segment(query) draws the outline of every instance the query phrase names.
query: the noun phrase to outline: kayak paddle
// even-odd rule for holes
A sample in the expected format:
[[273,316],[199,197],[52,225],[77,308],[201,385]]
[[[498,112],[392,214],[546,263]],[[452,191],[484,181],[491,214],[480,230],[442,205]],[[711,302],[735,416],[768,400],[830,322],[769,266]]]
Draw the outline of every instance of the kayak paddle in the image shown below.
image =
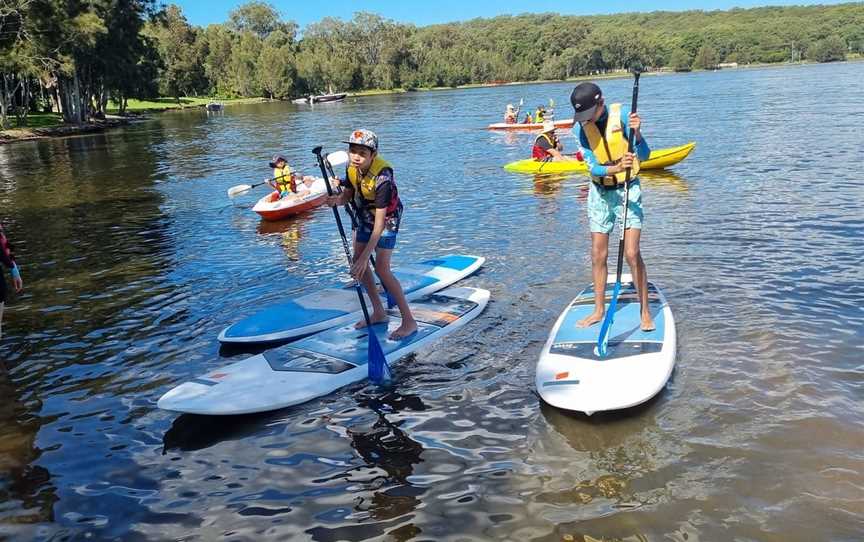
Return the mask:
[[[625,185],[623,199],[623,210],[616,270],[616,280],[608,309],[601,327],[597,345],[597,354],[601,357],[606,357],[609,338],[617,305],[617,301],[621,288],[621,282],[625,241],[626,223],[628,208],[629,189],[631,168],[627,167],[625,177]],[[636,112],[638,96],[640,72],[638,68],[634,70],[634,81],[631,108],[631,114]],[[634,130],[630,129],[628,137],[628,152],[632,154],[634,147]]]
[[251,185],[247,184],[243,184],[232,187],[227,190],[228,197],[232,199],[239,195],[245,194],[253,188],[266,184],[277,179],[278,178],[272,178],[267,180],[257,183]]
[[[355,288],[358,295],[367,328],[368,342],[368,373],[370,380],[377,384],[383,384],[391,379],[391,372],[382,348],[372,325],[360,280],[355,280]],[[353,264],[353,260],[340,215],[335,205],[332,209],[342,241],[344,251],[350,268]],[[332,197],[334,193],[330,183],[325,159],[322,155],[322,146],[317,146],[312,151],[316,156],[322,175],[325,179],[325,184],[328,194]]]

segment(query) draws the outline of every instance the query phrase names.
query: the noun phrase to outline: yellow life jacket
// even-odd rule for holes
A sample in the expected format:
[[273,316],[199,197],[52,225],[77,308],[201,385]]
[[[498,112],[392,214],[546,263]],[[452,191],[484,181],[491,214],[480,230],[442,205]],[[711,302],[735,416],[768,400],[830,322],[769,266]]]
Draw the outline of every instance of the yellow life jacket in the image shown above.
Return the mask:
[[[605,136],[601,135],[597,125],[592,121],[581,126],[589,143],[590,148],[599,162],[603,165],[613,165],[619,162],[628,150],[628,141],[624,134],[621,121],[621,103],[608,105],[608,110]],[[626,170],[615,174],[602,177],[592,177],[593,181],[605,187],[613,187],[624,184],[626,177]],[[630,170],[630,180],[634,179],[638,175],[640,168],[638,159],[635,159]]]
[[355,191],[355,197],[359,196],[366,202],[374,202],[376,193],[377,181],[378,175],[385,169],[390,169],[392,172],[392,166],[384,159],[376,155],[368,171],[363,175],[358,168],[350,165],[347,169],[348,179]]
[[274,168],[273,173],[273,177],[279,193],[287,191],[296,192],[296,185],[290,168],[287,164],[282,168]]
[[545,110],[538,109],[535,113],[534,118],[534,122],[537,123],[542,123],[544,119],[545,114]]

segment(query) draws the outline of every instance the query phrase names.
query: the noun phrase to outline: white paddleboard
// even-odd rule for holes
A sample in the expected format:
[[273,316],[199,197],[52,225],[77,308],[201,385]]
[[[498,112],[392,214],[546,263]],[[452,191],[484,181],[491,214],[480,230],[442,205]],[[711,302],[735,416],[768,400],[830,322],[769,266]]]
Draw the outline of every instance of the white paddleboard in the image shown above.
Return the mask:
[[[164,394],[157,403],[160,408],[176,412],[212,415],[230,415],[270,411],[299,404],[328,394],[346,385],[366,379],[368,375],[367,361],[368,331],[355,329],[353,323],[328,330],[215,370],[178,386]],[[392,309],[389,323],[374,325],[374,330],[390,365],[408,354],[460,328],[480,314],[487,304],[490,294],[487,290],[463,287],[455,287],[410,303],[412,312],[418,323],[418,332],[400,341],[390,341],[387,336],[401,324],[398,309]]]
[[[674,368],[676,348],[676,331],[672,313],[661,291],[649,282],[649,306],[657,329],[646,333],[640,329],[640,305],[630,275],[622,275],[622,284],[613,325],[610,331],[607,356],[599,358],[595,351],[601,323],[585,328],[576,327],[577,322],[593,312],[594,304],[593,286],[589,286],[572,301],[559,317],[541,353],[536,370],[536,387],[542,399],[553,406],[590,415],[595,412],[623,409],[641,404],[656,395],[666,384]],[[611,274],[607,280],[606,302],[607,310],[616,278]]]
[[[332,327],[359,320],[362,316],[359,300],[354,287],[349,285],[341,288],[328,288],[268,306],[262,310],[224,329],[217,338],[224,343],[258,343],[286,340],[307,335]],[[483,265],[486,258],[468,255],[450,254],[445,256],[395,268],[392,272],[399,280],[408,301],[443,289],[473,273]],[[367,307],[371,305],[367,295]]]

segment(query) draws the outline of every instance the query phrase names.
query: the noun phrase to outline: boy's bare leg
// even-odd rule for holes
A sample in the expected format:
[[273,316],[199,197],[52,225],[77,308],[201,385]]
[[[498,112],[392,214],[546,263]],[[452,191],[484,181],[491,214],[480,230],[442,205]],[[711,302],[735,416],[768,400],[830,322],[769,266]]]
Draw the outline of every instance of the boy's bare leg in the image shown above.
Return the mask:
[[390,265],[392,254],[392,249],[386,249],[378,248],[376,251],[376,272],[386,290],[396,303],[399,308],[401,316],[401,325],[389,335],[391,340],[399,340],[408,337],[417,331],[417,324],[413,316],[401,286],[398,280],[392,273],[390,269]]
[[[367,269],[363,276],[362,283],[371,301],[373,310],[369,320],[374,324],[386,322],[389,318],[383,305],[382,300],[378,292],[375,284],[373,271],[367,262]],[[359,243],[355,241],[354,248],[354,255],[361,254],[365,248],[366,243]],[[364,318],[355,324],[355,328],[360,329],[366,327],[366,320]]]
[[640,310],[641,323],[640,328],[644,331],[651,331],[655,329],[655,324],[651,314],[648,300],[647,277],[647,270],[641,255],[640,245],[641,237],[641,229],[629,228],[625,238],[625,257],[629,265],[640,304],[641,312]]
[[605,294],[608,271],[607,264],[609,235],[603,233],[591,232],[592,246],[592,272],[594,289],[595,307],[594,312],[577,323],[577,327],[587,327],[602,321],[605,315]]

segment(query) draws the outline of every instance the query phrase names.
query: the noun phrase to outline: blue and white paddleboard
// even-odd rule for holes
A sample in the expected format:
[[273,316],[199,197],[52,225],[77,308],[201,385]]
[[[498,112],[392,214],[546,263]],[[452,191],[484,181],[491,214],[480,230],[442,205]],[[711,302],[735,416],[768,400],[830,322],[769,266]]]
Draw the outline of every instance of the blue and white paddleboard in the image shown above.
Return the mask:
[[[224,329],[217,338],[224,343],[258,343],[287,340],[358,320],[362,317],[360,304],[354,287],[349,285],[321,290],[272,305]],[[408,301],[443,289],[473,273],[483,265],[485,258],[476,256],[453,254],[396,268],[392,271],[399,280]]]
[[[600,328],[600,323],[586,328],[577,327],[577,322],[592,313],[594,308],[594,292],[591,286],[582,291],[560,315],[541,353],[536,370],[536,387],[542,399],[553,406],[590,415],[595,412],[622,409],[641,404],[654,396],[665,386],[675,366],[676,334],[674,319],[664,296],[653,283],[648,283],[649,305],[657,329],[646,333],[640,329],[640,306],[631,275],[622,275],[622,283],[606,356],[599,359],[595,349]],[[610,274],[607,281],[606,301],[607,311],[616,276]]]
[[[158,406],[163,409],[178,412],[211,415],[229,415],[270,411],[299,404],[328,394],[346,385],[366,379],[368,375],[367,361],[368,333],[366,329],[355,329],[352,324],[330,329],[218,369],[173,388],[159,399]],[[412,312],[418,323],[418,332],[400,341],[390,341],[387,336],[400,325],[398,309],[392,309],[389,324],[379,324],[372,326],[390,365],[408,354],[460,328],[480,314],[489,300],[490,291],[465,287],[454,287],[410,303]]]

